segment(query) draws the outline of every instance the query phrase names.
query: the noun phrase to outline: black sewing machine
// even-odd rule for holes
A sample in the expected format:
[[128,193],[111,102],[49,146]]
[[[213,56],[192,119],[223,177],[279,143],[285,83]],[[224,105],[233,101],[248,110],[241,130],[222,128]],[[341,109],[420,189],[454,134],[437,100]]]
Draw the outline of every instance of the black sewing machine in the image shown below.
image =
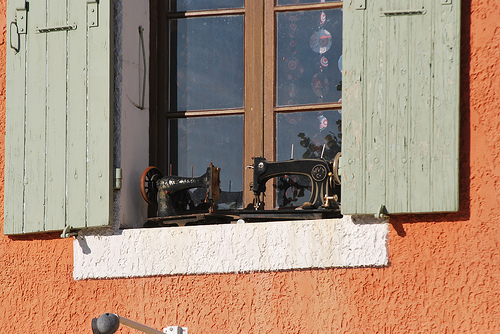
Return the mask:
[[[220,169],[210,164],[205,174],[198,177],[162,176],[162,173],[155,167],[149,167],[142,173],[140,184],[142,197],[150,204],[158,204],[157,217],[166,217],[175,216],[189,212],[212,212],[214,203],[217,202],[220,196]],[[194,202],[188,190],[195,188],[202,188],[206,189],[203,202],[198,204]]]
[[[301,159],[276,162],[270,162],[262,157],[255,157],[253,165],[248,166],[253,169],[253,180],[251,187],[255,197],[253,203],[244,209],[214,211],[215,204],[221,197],[220,182],[220,169],[211,164],[204,175],[197,177],[164,176],[156,167],[149,167],[143,172],[140,183],[142,196],[148,203],[157,205],[157,217],[148,218],[149,226],[165,226],[203,223],[228,223],[240,218],[250,221],[295,219],[307,219],[326,218],[335,213],[339,214],[340,182],[338,171],[340,152],[331,163],[321,158],[311,159]],[[309,201],[303,204],[300,210],[281,210],[277,216],[277,210],[264,210],[264,199],[267,181],[275,177],[284,176],[299,175],[307,176],[311,180]],[[188,191],[194,188],[199,188],[192,192]],[[200,197],[195,195],[201,193]]]
[[322,159],[301,159],[276,162],[268,162],[264,157],[255,157],[253,165],[248,167],[253,168],[254,174],[251,186],[255,196],[253,206],[255,210],[264,210],[264,194],[266,190],[266,182],[270,179],[278,176],[282,176],[294,174],[308,176],[311,182],[311,193],[309,201],[302,205],[302,209],[317,209],[321,208],[330,209],[339,209],[340,186],[340,179],[338,173],[338,169],[340,154],[339,152],[332,163]]

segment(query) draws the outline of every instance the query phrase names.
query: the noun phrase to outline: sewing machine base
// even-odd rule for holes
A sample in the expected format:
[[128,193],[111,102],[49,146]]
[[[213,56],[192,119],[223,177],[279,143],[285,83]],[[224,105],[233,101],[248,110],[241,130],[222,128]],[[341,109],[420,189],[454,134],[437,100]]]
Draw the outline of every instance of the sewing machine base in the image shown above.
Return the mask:
[[248,222],[282,221],[297,220],[311,220],[318,219],[341,218],[342,216],[339,210],[317,209],[288,210],[285,209],[281,210],[242,210],[238,212],[238,217]]
[[219,213],[197,213],[195,214],[188,214],[172,216],[164,217],[156,217],[148,218],[144,226],[145,228],[154,227],[170,227],[183,226],[202,225],[206,225],[227,224],[231,223],[234,217],[230,215],[226,215]]
[[148,218],[143,227],[169,227],[182,226],[205,225],[226,224],[235,223],[240,219],[244,220],[246,223],[255,222],[282,221],[307,220],[341,218],[342,216],[339,209],[335,210],[323,209],[284,210],[250,210],[244,209],[242,210],[226,210],[213,213],[205,213],[189,214],[165,217],[156,217]]

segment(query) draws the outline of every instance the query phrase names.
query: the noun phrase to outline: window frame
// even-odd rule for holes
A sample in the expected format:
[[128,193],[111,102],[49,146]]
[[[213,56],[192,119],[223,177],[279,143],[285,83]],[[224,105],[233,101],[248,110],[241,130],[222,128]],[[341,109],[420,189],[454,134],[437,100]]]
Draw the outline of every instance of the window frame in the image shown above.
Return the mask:
[[[277,5],[276,1],[254,0],[245,2],[244,8],[239,9],[204,10],[189,12],[169,13],[168,2],[151,0],[151,62],[150,97],[151,101],[150,118],[150,164],[156,166],[161,170],[169,171],[167,152],[168,148],[167,117],[197,117],[214,115],[244,115],[243,159],[241,167],[251,164],[253,157],[262,156],[271,161],[275,161],[276,147],[276,118],[279,113],[333,110],[341,109],[342,103],[329,103],[288,106],[276,106],[276,13],[342,8],[343,1],[294,5]],[[216,111],[211,110],[176,113],[171,113],[164,118],[162,110],[168,110],[168,63],[161,59],[168,59],[168,19],[221,15],[222,14],[244,14],[244,109],[236,109]],[[243,200],[244,206],[252,202],[254,197],[248,186],[253,179],[252,170],[243,170]],[[269,190],[266,208],[274,207],[276,194]],[[154,209],[149,207],[149,216],[155,215]]]

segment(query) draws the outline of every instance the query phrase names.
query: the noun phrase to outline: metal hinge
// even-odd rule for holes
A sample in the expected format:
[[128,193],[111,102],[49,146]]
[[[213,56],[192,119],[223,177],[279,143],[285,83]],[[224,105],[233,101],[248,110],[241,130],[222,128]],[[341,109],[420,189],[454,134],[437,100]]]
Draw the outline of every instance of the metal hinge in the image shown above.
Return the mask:
[[358,10],[365,10],[366,8],[366,0],[355,0],[355,8]]
[[18,31],[18,34],[26,34],[27,32],[27,9],[25,8],[19,8],[17,9],[16,10],[16,23]]
[[87,25],[89,28],[92,27],[97,27],[98,25],[98,1],[96,0],[88,0],[87,3]]
[[122,186],[122,169],[120,168],[115,168],[114,171],[114,177],[113,184],[114,190],[120,190]]
[[66,225],[61,234],[60,237],[64,239],[64,238],[68,238],[72,236],[76,236],[79,234],[75,232],[70,232],[70,231],[72,228],[72,226],[68,225]]
[[378,213],[377,213],[373,216],[376,218],[387,218],[389,217],[388,212],[385,206],[385,205],[382,204],[379,209]]
[[16,9],[16,14],[13,20],[10,22],[9,31],[10,48],[13,49],[15,54],[19,53],[21,46],[21,35],[27,34],[27,3],[23,1],[24,2],[15,4],[19,6]]

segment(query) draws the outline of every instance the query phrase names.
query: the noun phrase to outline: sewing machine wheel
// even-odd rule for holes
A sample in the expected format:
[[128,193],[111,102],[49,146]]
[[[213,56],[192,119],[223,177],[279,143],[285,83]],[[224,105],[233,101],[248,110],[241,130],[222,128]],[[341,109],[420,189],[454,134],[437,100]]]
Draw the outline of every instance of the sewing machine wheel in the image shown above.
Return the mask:
[[339,173],[340,161],[341,156],[341,152],[338,152],[335,157],[334,159],[333,166],[333,179],[336,185],[341,185],[341,181]]
[[162,174],[155,166],[151,166],[147,168],[142,172],[140,183],[140,187],[141,193],[145,201],[150,204],[154,204],[157,203],[157,194],[158,190],[156,182],[162,178]]

